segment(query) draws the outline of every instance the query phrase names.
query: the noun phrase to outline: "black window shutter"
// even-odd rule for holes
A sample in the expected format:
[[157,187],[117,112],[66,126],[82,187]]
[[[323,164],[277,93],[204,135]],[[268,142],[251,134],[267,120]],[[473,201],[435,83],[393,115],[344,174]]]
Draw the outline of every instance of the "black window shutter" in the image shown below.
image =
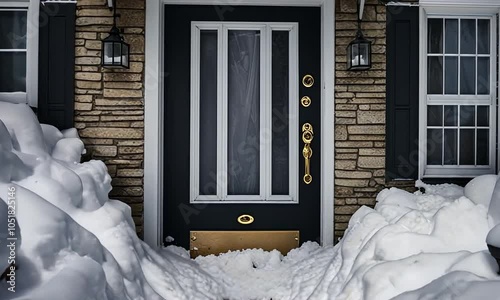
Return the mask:
[[418,152],[419,92],[419,12],[418,7],[405,7],[387,6],[387,39],[386,43],[387,49],[387,103],[386,148],[386,176],[388,180],[399,179],[418,179]]
[[40,3],[39,52],[38,104],[37,112],[40,122],[53,125],[60,129],[64,129],[73,127],[74,113],[74,78],[75,56],[75,23],[76,5],[73,3],[52,3]]

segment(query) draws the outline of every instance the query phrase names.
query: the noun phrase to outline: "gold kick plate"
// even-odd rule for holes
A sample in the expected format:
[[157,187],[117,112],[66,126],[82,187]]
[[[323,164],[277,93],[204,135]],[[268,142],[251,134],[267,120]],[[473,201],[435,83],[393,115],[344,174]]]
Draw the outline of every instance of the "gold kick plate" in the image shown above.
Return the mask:
[[298,247],[300,242],[300,235],[299,231],[190,231],[190,254],[192,258],[214,254],[215,255],[229,251],[258,248],[268,251],[276,249],[285,255],[291,250]]
[[304,183],[309,184],[312,182],[312,176],[310,172],[310,160],[312,156],[313,152],[311,146],[312,141],[314,137],[313,128],[311,124],[309,123],[304,123],[302,127],[302,141],[304,142],[303,155],[303,156],[305,160],[305,173],[303,177],[303,179]]

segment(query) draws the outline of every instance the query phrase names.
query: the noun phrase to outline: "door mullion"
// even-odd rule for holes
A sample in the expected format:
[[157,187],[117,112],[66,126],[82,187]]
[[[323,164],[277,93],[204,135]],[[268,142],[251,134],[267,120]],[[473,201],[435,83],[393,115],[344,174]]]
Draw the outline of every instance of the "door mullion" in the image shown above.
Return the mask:
[[221,63],[222,69],[218,75],[221,79],[221,93],[219,93],[218,102],[219,112],[221,113],[218,122],[218,126],[220,126],[220,142],[218,146],[218,155],[221,156],[219,165],[221,169],[219,173],[220,181],[220,185],[219,187],[221,195],[220,199],[224,201],[227,199],[228,191],[228,137],[228,29],[226,25],[222,25],[222,37],[219,41],[219,45],[221,50],[219,57],[222,61]]
[[200,173],[199,162],[200,164],[199,155],[200,146],[199,141],[200,128],[199,124],[200,114],[200,99],[199,90],[200,84],[199,80],[200,68],[200,29],[195,26],[191,26],[191,81],[192,87],[190,91],[191,106],[190,117],[190,162],[191,160],[190,169],[190,201],[193,202],[197,200],[199,196],[199,175]]
[[264,96],[261,92],[261,97],[260,101],[261,105],[261,125],[261,138],[261,151],[264,155],[261,164],[261,184],[263,184],[264,191],[262,196],[263,200],[269,200],[272,194],[272,29],[268,24],[262,31],[263,40],[261,54],[261,64],[262,68],[261,73],[261,88],[264,92]]
[[[299,201],[299,182],[301,179],[299,168],[299,160],[301,157],[300,153],[299,132],[300,125],[299,122],[299,68],[298,30],[298,26],[296,23],[290,31],[289,46],[289,94],[289,115],[287,116],[289,121],[289,181],[289,191],[292,201],[297,202]],[[319,99],[315,99],[312,101],[319,101]]]

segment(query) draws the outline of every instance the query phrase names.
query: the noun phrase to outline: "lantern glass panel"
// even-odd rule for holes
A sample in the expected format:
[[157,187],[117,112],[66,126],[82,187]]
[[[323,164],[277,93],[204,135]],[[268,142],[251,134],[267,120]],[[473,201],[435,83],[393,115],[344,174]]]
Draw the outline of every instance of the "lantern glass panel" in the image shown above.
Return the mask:
[[352,54],[351,45],[349,45],[347,49],[347,66],[349,70],[352,66]]
[[365,66],[369,65],[369,57],[370,45],[367,43],[362,43],[360,44],[359,45],[359,53],[358,57],[359,61],[359,65]]
[[351,52],[350,50],[351,56],[352,56],[350,62],[351,60],[351,65],[355,67],[358,66],[359,66],[359,44],[352,44],[351,47]]
[[122,45],[122,60],[121,58],[122,66],[123,66],[127,68],[129,67],[129,45],[124,43]]
[[107,65],[121,65],[122,63],[122,50],[121,43],[112,42],[110,43],[105,43],[104,56],[104,64]]

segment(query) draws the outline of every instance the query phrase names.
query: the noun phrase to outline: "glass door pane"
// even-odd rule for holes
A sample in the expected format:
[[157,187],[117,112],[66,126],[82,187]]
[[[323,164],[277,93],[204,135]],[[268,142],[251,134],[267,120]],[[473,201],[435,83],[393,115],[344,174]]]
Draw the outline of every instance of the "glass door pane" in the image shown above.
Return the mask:
[[199,189],[200,195],[216,195],[217,191],[217,96],[217,74],[218,68],[217,64],[218,48],[218,38],[216,30],[202,30],[200,33],[200,120],[200,156]]
[[228,149],[228,195],[259,195],[260,191],[260,66],[260,30],[228,30],[228,37]]
[[289,195],[289,151],[290,147],[289,142],[289,31],[273,31],[272,36],[272,195]]

